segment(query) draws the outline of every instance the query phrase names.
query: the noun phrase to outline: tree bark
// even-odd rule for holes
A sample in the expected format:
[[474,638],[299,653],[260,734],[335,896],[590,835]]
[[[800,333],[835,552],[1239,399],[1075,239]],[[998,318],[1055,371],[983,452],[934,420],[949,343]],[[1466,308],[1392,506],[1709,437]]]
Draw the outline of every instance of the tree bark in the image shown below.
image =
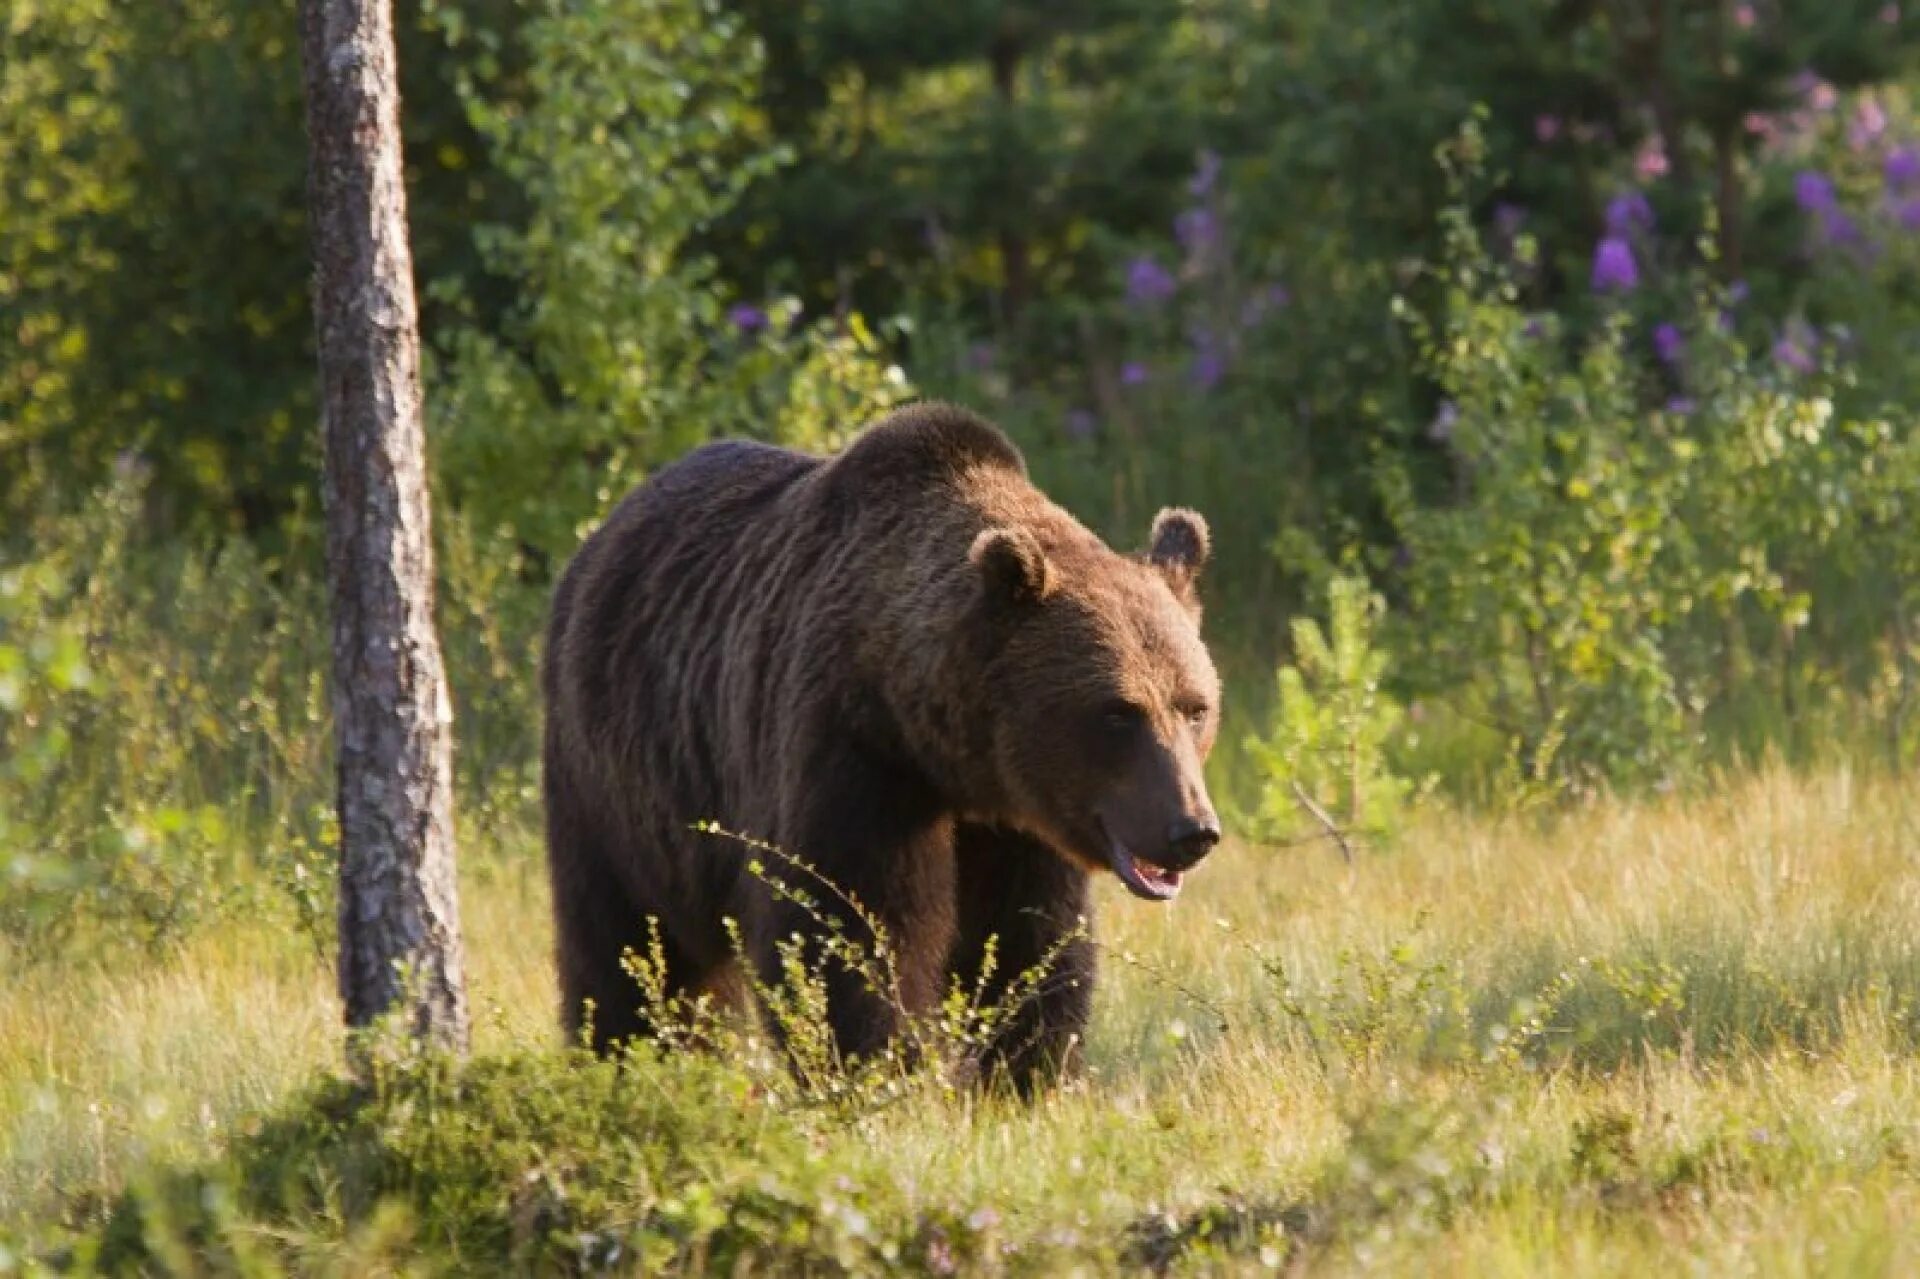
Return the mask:
[[463,1051],[468,1033],[452,829],[450,704],[433,617],[433,565],[419,385],[417,322],[406,222],[391,0],[301,0],[315,311],[324,439],[328,570],[333,618],[333,687],[340,837],[339,982],[349,1028],[361,1028],[390,1012],[399,1012],[414,1036]]

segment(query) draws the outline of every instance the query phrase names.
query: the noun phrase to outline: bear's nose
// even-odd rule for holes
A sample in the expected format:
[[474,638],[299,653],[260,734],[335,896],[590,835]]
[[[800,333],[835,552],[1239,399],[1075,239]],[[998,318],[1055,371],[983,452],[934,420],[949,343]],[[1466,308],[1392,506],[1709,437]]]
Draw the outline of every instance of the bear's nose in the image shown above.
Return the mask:
[[1184,868],[1195,864],[1209,853],[1221,840],[1221,832],[1216,818],[1210,815],[1202,818],[1183,817],[1171,824],[1167,835],[1171,868]]

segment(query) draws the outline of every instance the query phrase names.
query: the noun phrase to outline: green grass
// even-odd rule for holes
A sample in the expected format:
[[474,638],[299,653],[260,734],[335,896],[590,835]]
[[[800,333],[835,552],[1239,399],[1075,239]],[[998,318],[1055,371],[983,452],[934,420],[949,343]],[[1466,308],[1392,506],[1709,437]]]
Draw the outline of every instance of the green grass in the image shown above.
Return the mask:
[[536,841],[522,833],[470,850],[463,894],[479,1063],[463,1083],[432,1066],[403,1071],[371,1102],[328,1082],[341,1057],[329,971],[308,940],[281,927],[236,925],[197,934],[164,956],[18,968],[0,990],[0,1232],[23,1255],[147,1232],[164,1245],[169,1197],[190,1186],[192,1262],[149,1251],[152,1269],[285,1267],[306,1271],[556,1270],[614,1238],[630,1241],[613,1268],[1062,1272],[1156,1267],[1233,1272],[1286,1263],[1317,1273],[1620,1273],[1905,1274],[1920,1266],[1920,1022],[1920,795],[1897,779],[1771,769],[1651,802],[1601,802],[1544,823],[1426,811],[1396,847],[1347,870],[1330,850],[1226,847],[1172,907],[1149,908],[1107,891],[1098,927],[1104,966],[1086,1081],[1031,1106],[919,1088],[846,1114],[775,1105],[727,1062],[651,1061],[614,1073],[567,1058],[554,1028],[549,929]]

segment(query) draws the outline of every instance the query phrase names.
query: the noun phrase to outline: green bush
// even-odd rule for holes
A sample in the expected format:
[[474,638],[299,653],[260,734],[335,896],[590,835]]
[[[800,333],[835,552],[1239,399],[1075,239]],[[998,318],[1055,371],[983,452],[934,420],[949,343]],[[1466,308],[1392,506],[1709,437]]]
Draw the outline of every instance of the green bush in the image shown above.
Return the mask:
[[[333,739],[326,693],[330,654],[314,539],[294,537],[286,558],[270,559],[236,538],[211,551],[143,543],[147,520],[139,478],[131,475],[71,512],[48,510],[0,548],[0,944],[25,958],[128,945],[164,947],[210,921],[263,910],[283,915],[325,951],[331,944],[334,896]],[[538,641],[547,594],[524,580],[524,557],[510,538],[479,537],[457,516],[439,521],[439,615],[456,707],[458,811],[463,843],[476,856],[537,825]]]
[[[517,190],[525,218],[477,228],[474,241],[494,275],[512,284],[515,301],[500,320],[479,316],[459,289],[442,290],[442,300],[470,317],[444,334],[429,396],[439,495],[483,532],[507,531],[546,559],[564,557],[606,507],[652,470],[711,438],[737,434],[819,449],[906,394],[906,383],[856,314],[842,322],[801,323],[798,304],[737,302],[696,237],[737,202],[748,183],[782,159],[761,140],[750,91],[760,68],[758,47],[715,0],[626,0],[593,6],[545,0],[518,29],[525,79],[500,85],[499,67],[462,83],[468,113],[495,166]],[[440,20],[455,50],[491,32],[472,33],[457,9],[445,7]]]
[[1388,756],[1405,719],[1404,708],[1382,687],[1390,658],[1375,642],[1375,633],[1384,605],[1363,579],[1339,575],[1328,585],[1328,629],[1307,618],[1293,623],[1294,664],[1282,665],[1277,674],[1277,699],[1268,735],[1249,737],[1245,748],[1257,768],[1261,792],[1253,819],[1256,835],[1286,841],[1318,828],[1299,796],[1297,787],[1349,833],[1377,837],[1389,836],[1398,826],[1413,786],[1392,769]]
[[100,494],[76,514],[49,514],[35,521],[20,549],[0,552],[0,787],[0,851],[8,865],[0,890],[0,937],[35,954],[74,939],[169,943],[207,917],[276,897],[271,880],[330,877],[326,807],[331,743],[323,713],[319,663],[324,629],[302,624],[319,616],[310,590],[240,542],[211,557],[140,547],[138,487],[130,481]]
[[[1669,339],[1686,353],[1661,372],[1633,359],[1631,301],[1613,302],[1591,336],[1524,309],[1516,276],[1533,261],[1531,241],[1521,236],[1511,266],[1492,262],[1465,216],[1452,214],[1443,317],[1437,326],[1404,309],[1444,398],[1428,432],[1454,461],[1456,492],[1440,500],[1423,499],[1403,465],[1382,466],[1382,493],[1404,545],[1408,665],[1420,690],[1519,746],[1524,766],[1550,751],[1554,773],[1580,786],[1669,779],[1700,759],[1710,714],[1733,711],[1770,669],[1790,672],[1779,694],[1791,714],[1796,639],[1822,607],[1857,608],[1875,593],[1881,616],[1903,617],[1908,590],[1877,588],[1882,564],[1907,562],[1909,540],[1884,522],[1887,486],[1915,473],[1913,433],[1903,426],[1839,418],[1834,397],[1839,374],[1785,367],[1750,351],[1720,318],[1735,300],[1704,285]],[[1812,660],[1841,671],[1887,622],[1859,627]]]
[[954,1273],[959,1267],[999,1262],[992,1231],[998,1216],[935,1206],[912,1211],[901,1189],[883,1177],[856,1184],[827,1153],[834,1127],[865,1125],[906,1104],[951,1105],[991,1037],[1051,976],[1050,962],[1008,979],[1003,996],[988,1000],[992,961],[972,988],[957,983],[937,1009],[906,1021],[899,1043],[872,1060],[844,1061],[836,1051],[826,1003],[826,974],[844,967],[883,999],[899,1000],[897,954],[879,921],[809,868],[763,844],[755,852],[802,873],[783,877],[754,862],[774,892],[828,924],[820,899],[830,895],[851,906],[865,938],[834,925],[817,951],[785,945],[780,980],[752,983],[770,1025],[700,998],[669,994],[660,936],[627,963],[647,1008],[650,1034],[605,1059],[586,1050],[527,1052],[463,1062],[414,1040],[398,1018],[361,1033],[354,1054],[364,1078],[327,1081],[248,1131],[221,1160],[195,1168],[160,1168],[134,1180],[98,1223],[67,1242],[76,1269],[120,1273],[173,1268],[256,1274],[302,1269],[322,1254],[367,1269],[405,1257],[455,1269],[514,1272],[731,1273],[762,1269],[806,1273]]
[[[236,1273],[274,1273],[335,1255],[366,1269],[427,1264],[470,1273],[854,1272],[886,1268],[925,1241],[893,1234],[905,1217],[888,1185],[851,1185],[820,1153],[803,1123],[758,1096],[751,1079],[715,1055],[640,1051],[623,1061],[598,1060],[583,1052],[487,1058],[465,1066],[437,1057],[390,1063],[369,1085],[332,1081],[285,1107],[216,1166],[156,1175],[132,1187],[77,1256],[108,1274],[167,1268],[178,1262]],[[948,1235],[950,1247],[967,1248],[965,1233]]]

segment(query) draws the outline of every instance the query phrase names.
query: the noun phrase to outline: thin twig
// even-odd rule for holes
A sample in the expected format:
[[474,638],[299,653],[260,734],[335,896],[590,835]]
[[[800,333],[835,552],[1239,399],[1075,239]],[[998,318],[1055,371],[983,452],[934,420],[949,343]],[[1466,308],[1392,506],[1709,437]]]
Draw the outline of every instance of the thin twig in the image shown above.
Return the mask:
[[1336,843],[1349,867],[1354,866],[1355,858],[1349,841],[1330,816],[1306,791],[1296,779],[1290,782],[1294,797],[1308,813],[1324,827],[1327,833]]

